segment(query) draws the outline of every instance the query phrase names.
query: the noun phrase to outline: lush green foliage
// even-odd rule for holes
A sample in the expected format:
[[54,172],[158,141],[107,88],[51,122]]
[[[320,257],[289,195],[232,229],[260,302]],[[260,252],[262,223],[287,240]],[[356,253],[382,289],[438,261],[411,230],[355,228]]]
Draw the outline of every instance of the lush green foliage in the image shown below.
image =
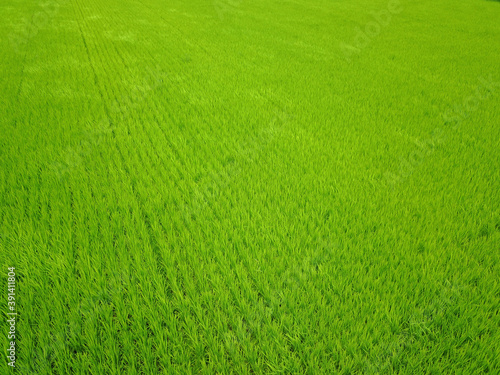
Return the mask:
[[[3,291],[7,297],[7,267],[16,267],[18,310],[16,368],[20,374],[293,373],[321,374],[388,373],[493,373],[499,370],[500,282],[500,70],[500,5],[493,1],[281,0],[232,1],[226,0],[63,0],[51,2],[17,0],[0,3],[0,261]],[[1,346],[7,348],[6,304],[2,303]],[[0,365],[2,375],[10,371],[5,359]]]

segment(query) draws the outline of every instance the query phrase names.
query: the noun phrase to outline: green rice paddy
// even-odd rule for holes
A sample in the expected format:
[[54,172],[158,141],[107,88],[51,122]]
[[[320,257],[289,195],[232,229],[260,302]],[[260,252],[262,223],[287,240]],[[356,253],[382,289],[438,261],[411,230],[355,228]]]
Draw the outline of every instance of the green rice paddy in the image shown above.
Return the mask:
[[0,3],[0,242],[2,374],[494,374],[500,372],[500,2],[483,0],[307,0],[11,0]]

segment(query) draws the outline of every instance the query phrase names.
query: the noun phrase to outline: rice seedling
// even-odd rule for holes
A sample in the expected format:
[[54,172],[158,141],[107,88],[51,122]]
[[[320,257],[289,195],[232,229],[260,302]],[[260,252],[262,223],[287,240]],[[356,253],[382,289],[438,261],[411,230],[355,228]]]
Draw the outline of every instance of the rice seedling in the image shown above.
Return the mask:
[[0,364],[0,374],[275,374],[495,373],[499,369],[500,241],[499,73],[494,69],[499,60],[500,8],[495,1],[432,2],[291,0],[279,1],[123,1],[78,0],[39,4],[23,1],[1,5],[0,44],[0,219],[0,274],[5,295],[0,322],[5,359]]

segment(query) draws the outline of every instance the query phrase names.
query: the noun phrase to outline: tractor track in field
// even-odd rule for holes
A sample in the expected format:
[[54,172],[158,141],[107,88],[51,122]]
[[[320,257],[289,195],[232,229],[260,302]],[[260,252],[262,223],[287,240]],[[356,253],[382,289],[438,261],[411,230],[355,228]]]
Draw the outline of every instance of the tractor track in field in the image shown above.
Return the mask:
[[[162,250],[162,247],[157,236],[153,231],[153,227],[158,226],[164,238],[168,238],[165,228],[161,221],[152,213],[147,212],[141,193],[133,180],[131,171],[128,166],[131,163],[127,163],[124,155],[118,144],[114,144],[119,154],[121,163],[129,181],[128,186],[132,188],[133,197],[140,211],[141,215],[140,215],[145,225],[152,251],[155,257],[156,263],[159,273],[173,292],[173,294],[179,295],[185,295],[189,292],[185,291],[183,279],[185,276],[179,272],[178,268],[174,263],[167,267],[167,263],[162,253],[163,250],[167,250],[166,248]],[[138,153],[139,163],[143,164],[141,156]]]
[[[152,224],[149,216],[145,209],[139,192],[138,191],[127,162],[126,161],[122,151],[116,139],[115,133],[113,135],[115,147],[118,153],[121,164],[121,168],[117,164],[118,170],[123,170],[125,173],[129,182],[128,186],[130,186],[135,202],[140,211],[141,217],[144,223],[152,250],[156,260],[156,265],[160,274],[161,274],[166,281],[169,281],[167,269],[165,267],[165,262],[161,253],[161,248],[152,230]],[[101,98],[104,104],[104,98],[97,79],[97,74],[91,60],[90,53],[80,24],[79,22],[79,27],[82,38],[84,41],[86,52],[94,73],[94,81],[97,88],[101,95]],[[108,106],[104,105],[104,109],[109,122],[111,118]]]
[[147,232],[152,250],[155,256],[158,269],[160,274],[168,281],[168,273],[165,267],[165,262],[161,253],[161,248],[155,236],[152,231],[152,227],[151,222],[147,213],[144,207],[136,186],[134,182],[130,171],[127,163],[120,148],[116,144],[116,148],[121,162],[121,167],[117,165],[118,168],[124,171],[129,181],[129,185],[132,191],[135,202],[141,213],[141,217],[144,222]]
[[[168,274],[163,266],[164,260],[159,252],[160,246],[151,230],[152,226],[152,221],[145,209],[141,197],[140,193],[138,193],[137,188],[132,180],[130,171],[125,160],[122,152],[117,142],[115,133],[113,131],[113,139],[121,160],[123,168],[127,175],[137,204],[141,211],[141,215],[145,223],[150,239],[151,245],[156,257],[160,272],[168,281]],[[99,84],[96,70],[91,58],[89,49],[80,23],[78,23],[81,36],[84,44],[88,59],[93,71],[95,85],[101,95],[101,99],[104,103],[104,96]],[[159,156],[150,136],[143,123],[142,124],[143,132],[147,137],[155,153]],[[105,104],[104,109],[109,122],[113,124],[109,108]],[[179,153],[169,144],[172,150],[179,160],[182,160]],[[182,177],[182,170],[174,163],[174,164],[178,172]],[[158,123],[158,127],[162,132],[166,140],[166,135]],[[123,65],[128,68],[120,54],[117,54],[121,57]],[[165,235],[165,230],[162,224],[160,223],[163,232]]]
[[[163,134],[165,139],[169,145],[171,150],[176,156],[178,160],[183,161],[179,153],[168,139],[163,128],[160,126],[160,122],[156,120],[157,124],[156,125]],[[100,89],[95,68],[93,63],[91,61],[91,65],[94,73],[94,80],[97,87],[101,95],[102,100],[104,101],[104,96],[101,89]],[[90,53],[88,46],[83,35],[83,31],[80,24],[80,32],[84,41],[85,46],[89,60],[91,60]],[[144,134],[146,134],[153,148],[155,148],[150,136],[149,136],[144,123],[141,122]],[[176,168],[179,175],[183,177],[183,172],[179,165],[173,162],[173,166]],[[105,109],[108,119],[112,119],[111,118],[109,110],[106,106]],[[125,67],[129,67],[125,63],[122,57],[122,62]],[[196,111],[201,114],[196,107]],[[154,114],[154,115],[157,120],[156,114]],[[119,57],[122,55],[118,53]],[[159,156],[158,152],[155,153]]]

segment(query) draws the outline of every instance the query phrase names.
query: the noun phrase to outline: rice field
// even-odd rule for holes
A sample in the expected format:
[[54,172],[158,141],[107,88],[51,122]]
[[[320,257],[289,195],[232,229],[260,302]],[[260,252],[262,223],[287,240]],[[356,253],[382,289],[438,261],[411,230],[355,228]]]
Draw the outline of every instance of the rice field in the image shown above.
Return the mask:
[[2,374],[500,374],[500,5],[499,1],[319,0],[59,0],[39,1],[13,0],[0,3],[0,241]]

